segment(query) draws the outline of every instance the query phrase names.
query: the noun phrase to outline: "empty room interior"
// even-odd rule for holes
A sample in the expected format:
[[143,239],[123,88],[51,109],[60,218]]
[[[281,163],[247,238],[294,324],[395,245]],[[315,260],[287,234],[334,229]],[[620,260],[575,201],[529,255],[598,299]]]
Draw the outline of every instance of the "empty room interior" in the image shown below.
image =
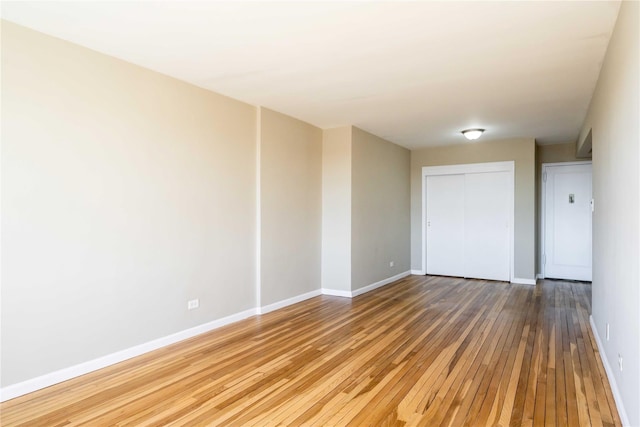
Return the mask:
[[19,2],[1,1],[0,425],[5,426],[279,426],[640,426],[640,1],[256,2]]

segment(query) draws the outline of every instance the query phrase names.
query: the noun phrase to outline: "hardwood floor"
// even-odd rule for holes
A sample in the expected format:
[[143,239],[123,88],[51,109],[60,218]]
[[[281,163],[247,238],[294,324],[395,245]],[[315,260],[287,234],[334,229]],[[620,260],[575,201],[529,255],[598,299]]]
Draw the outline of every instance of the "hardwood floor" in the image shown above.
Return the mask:
[[341,425],[482,426],[620,426],[620,421],[588,321],[590,285],[579,283],[540,281],[536,287],[495,282],[426,276],[413,276],[352,299],[320,296],[269,314],[252,318],[55,386],[1,404],[2,426],[117,425],[137,426],[198,425],[271,426],[282,425],[335,426]]

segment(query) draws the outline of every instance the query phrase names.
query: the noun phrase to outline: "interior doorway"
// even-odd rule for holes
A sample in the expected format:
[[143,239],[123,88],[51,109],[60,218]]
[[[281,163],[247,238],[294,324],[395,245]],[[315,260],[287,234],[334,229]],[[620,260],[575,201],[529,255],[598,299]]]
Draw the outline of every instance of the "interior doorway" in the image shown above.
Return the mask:
[[591,162],[573,162],[568,163],[542,164],[542,217],[541,272],[543,277],[569,280],[592,281],[592,166]]

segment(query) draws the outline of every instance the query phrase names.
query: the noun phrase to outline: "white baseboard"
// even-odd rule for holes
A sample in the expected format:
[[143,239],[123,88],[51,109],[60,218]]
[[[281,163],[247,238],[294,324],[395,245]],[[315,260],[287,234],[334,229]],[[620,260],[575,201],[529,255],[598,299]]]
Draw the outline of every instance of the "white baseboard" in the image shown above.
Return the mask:
[[323,295],[327,295],[334,296],[351,298],[353,296],[351,291],[337,290],[325,288],[322,288],[321,291]]
[[265,314],[290,305],[321,295],[322,293],[320,289],[309,292],[274,303],[261,307],[257,309],[258,314]]
[[618,388],[613,371],[605,353],[604,348],[592,316],[590,315],[589,319],[592,332],[595,338],[599,353],[606,372],[620,418],[623,426],[630,426],[629,418],[624,407],[622,397]]
[[149,352],[178,342],[232,323],[239,321],[257,314],[257,310],[253,308],[169,335],[82,363],[15,384],[0,389],[0,402],[15,398],[34,391],[98,370]]
[[396,281],[408,276],[413,273],[410,271],[406,271],[396,275],[383,280],[361,288],[351,291],[337,290],[324,288],[321,290],[323,295],[327,295],[343,297],[351,298],[368,292]]
[[422,270],[412,270],[411,269],[410,274],[415,275],[425,275],[426,273]]
[[517,284],[532,285],[536,285],[536,279],[531,279],[517,278],[513,278],[511,281],[511,283]]
[[354,297],[371,291],[401,279],[410,275],[411,273],[410,271],[406,271],[396,275],[380,281],[364,287],[355,290],[351,292],[352,296]]
[[325,289],[319,289],[262,307],[247,310],[166,336],[110,354],[15,384],[0,389],[0,403],[50,386],[115,364],[198,335],[258,314],[264,314],[302,301],[322,294],[346,297],[353,297],[370,291],[410,275],[409,271],[397,275],[352,292],[339,290]]

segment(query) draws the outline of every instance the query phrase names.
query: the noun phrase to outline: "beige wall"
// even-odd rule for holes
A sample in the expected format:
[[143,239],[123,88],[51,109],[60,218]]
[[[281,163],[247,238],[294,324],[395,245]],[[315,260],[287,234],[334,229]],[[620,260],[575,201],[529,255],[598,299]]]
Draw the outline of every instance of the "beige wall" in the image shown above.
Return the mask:
[[[578,140],[582,141],[591,129],[592,133],[593,191],[595,206],[593,217],[593,261],[592,316],[599,335],[603,340],[603,354],[609,362],[628,417],[629,425],[640,425],[640,149],[640,2],[622,2],[619,14],[587,116]],[[610,340],[604,340],[607,322],[610,324]],[[618,355],[623,356],[623,372],[618,369]]]
[[[408,187],[409,151],[351,127],[325,132],[308,124],[264,108],[259,109],[93,51],[3,21],[2,30],[2,303],[2,387],[11,385],[104,356],[228,316],[319,290],[322,284],[337,290],[352,291],[352,271],[358,284],[370,284],[409,268]],[[198,297],[201,307],[187,312],[186,302]],[[321,262],[333,262],[331,274],[321,275]],[[353,237],[352,223],[365,235]],[[397,267],[383,268],[392,259]]]
[[584,161],[590,159],[578,158],[576,155],[576,146],[575,142],[570,142],[566,143],[549,145],[536,145],[536,165],[538,166],[544,163],[553,163],[577,161]]
[[541,273],[541,257],[540,259],[541,250],[540,245],[542,240],[541,235],[542,199],[542,163],[557,163],[581,161],[590,161],[590,158],[578,158],[576,154],[576,142],[569,142],[569,143],[546,145],[536,145],[535,149],[536,167],[535,171],[536,193],[536,250],[535,254],[536,258],[536,274]]
[[[253,107],[81,47],[3,21],[2,26],[2,307],[2,386],[6,386],[255,307],[255,241],[256,193],[255,159],[256,111]],[[187,311],[187,299],[200,298],[200,309]]]
[[351,291],[351,178],[351,144],[352,126],[324,130],[323,135],[322,160],[322,271],[321,284],[322,288],[343,291]]
[[[410,270],[410,151],[406,149],[357,128],[353,126],[352,151],[352,192],[351,231],[352,235],[351,252],[352,265],[351,272],[352,281],[351,289],[356,290]],[[394,266],[390,267],[390,261],[394,261]]]
[[323,138],[323,207],[322,288],[348,293],[382,281],[410,270],[410,222],[409,217],[410,189],[409,176],[411,151],[352,126],[340,128],[325,130]]
[[515,277],[521,279],[535,279],[535,181],[534,177],[535,159],[535,143],[533,139],[516,139],[512,140],[487,141],[450,146],[436,147],[411,151],[411,252],[412,270],[422,270],[422,167],[429,166],[508,161],[515,160],[515,244],[514,251]]
[[265,306],[315,290],[320,289],[322,187],[322,131],[314,126],[268,109],[261,107],[260,120],[260,168],[261,256],[260,305]]

